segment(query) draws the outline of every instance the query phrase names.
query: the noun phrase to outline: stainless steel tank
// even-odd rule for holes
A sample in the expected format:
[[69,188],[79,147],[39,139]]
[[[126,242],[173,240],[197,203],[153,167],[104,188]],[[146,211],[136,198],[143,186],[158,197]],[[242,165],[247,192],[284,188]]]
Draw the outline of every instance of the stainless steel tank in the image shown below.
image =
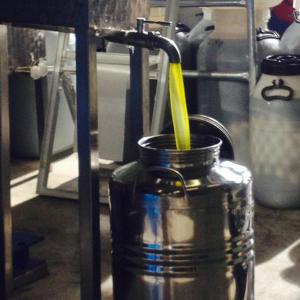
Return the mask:
[[180,300],[184,299],[195,300],[247,300],[254,299],[254,255],[252,182],[250,173],[246,168],[229,161],[219,161],[221,140],[212,136],[192,136],[192,151],[176,151],[174,135],[160,135],[144,138],[139,141],[140,153],[139,161],[125,165],[114,172],[110,182],[110,198],[112,241],[114,300],[140,299],[147,300]]
[[[48,0],[44,1],[36,0],[30,0],[26,1],[22,0],[12,0],[8,1],[0,1],[0,20],[3,22],[12,22],[15,24],[33,24],[37,26],[51,26],[52,29],[56,29],[56,27],[75,27],[78,21],[82,7],[82,0]],[[149,5],[148,0],[90,0],[90,26],[99,28],[100,29],[128,29],[135,26],[137,16],[138,17],[148,17],[149,9]]]
[[28,67],[32,65],[34,61],[38,61],[38,59],[46,57],[46,48],[45,35],[44,31],[26,28],[8,26],[8,38],[9,60],[9,64],[10,70],[14,70],[17,67]]

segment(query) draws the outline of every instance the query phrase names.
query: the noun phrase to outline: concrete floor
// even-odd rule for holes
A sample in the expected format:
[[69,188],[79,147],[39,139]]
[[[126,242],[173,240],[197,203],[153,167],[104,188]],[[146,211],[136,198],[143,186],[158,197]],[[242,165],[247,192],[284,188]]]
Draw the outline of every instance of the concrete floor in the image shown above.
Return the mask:
[[[15,291],[12,300],[74,300],[80,299],[79,278],[79,256],[78,247],[79,243],[78,232],[78,206],[76,201],[57,199],[46,197],[39,197],[35,194],[36,174],[36,162],[18,162],[13,164],[12,171],[15,185],[12,189],[13,221],[16,229],[29,230],[45,236],[45,241],[34,247],[32,254],[37,257],[46,259],[49,267],[49,276],[39,280],[21,289]],[[257,300],[300,300],[300,211],[274,210],[256,206],[255,226],[256,234],[256,273],[255,292]],[[106,206],[101,206],[102,265],[102,292],[104,300],[112,299],[110,259],[110,242],[108,210]],[[58,173],[54,176],[59,178]]]

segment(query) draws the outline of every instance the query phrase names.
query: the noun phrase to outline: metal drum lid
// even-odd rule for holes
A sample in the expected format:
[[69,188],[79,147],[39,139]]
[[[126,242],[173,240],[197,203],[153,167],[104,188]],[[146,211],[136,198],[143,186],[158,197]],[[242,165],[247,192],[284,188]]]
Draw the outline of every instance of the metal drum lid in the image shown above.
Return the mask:
[[[210,117],[203,115],[198,114],[189,116],[191,133],[199,135],[211,135],[220,138],[223,142],[221,149],[220,158],[232,160],[234,159],[234,152],[232,140],[230,135],[228,131],[221,123],[214,119]],[[163,133],[173,133],[173,128],[172,124],[168,124],[166,128],[163,131]]]

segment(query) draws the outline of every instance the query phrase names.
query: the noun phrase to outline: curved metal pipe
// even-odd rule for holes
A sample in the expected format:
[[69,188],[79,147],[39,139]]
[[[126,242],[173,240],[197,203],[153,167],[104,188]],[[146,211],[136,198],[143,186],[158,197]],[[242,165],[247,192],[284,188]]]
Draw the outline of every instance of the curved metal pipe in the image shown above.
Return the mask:
[[166,52],[169,58],[169,63],[181,63],[181,57],[180,52],[177,46],[173,40],[167,38],[160,35],[157,35],[151,32],[145,32],[141,33],[134,31],[115,31],[103,37],[107,40],[112,42],[141,47],[150,49],[151,50],[157,49],[161,49]]

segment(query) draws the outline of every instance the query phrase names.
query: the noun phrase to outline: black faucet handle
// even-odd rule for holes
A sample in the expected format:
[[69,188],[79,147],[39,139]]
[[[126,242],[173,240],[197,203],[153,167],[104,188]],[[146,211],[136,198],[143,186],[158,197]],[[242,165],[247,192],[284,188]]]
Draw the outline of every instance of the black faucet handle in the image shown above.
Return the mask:
[[144,31],[144,24],[154,24],[164,26],[171,26],[172,24],[172,22],[166,21],[160,21],[148,20],[145,18],[137,18],[137,28],[136,28],[139,33],[140,31],[140,33]]

